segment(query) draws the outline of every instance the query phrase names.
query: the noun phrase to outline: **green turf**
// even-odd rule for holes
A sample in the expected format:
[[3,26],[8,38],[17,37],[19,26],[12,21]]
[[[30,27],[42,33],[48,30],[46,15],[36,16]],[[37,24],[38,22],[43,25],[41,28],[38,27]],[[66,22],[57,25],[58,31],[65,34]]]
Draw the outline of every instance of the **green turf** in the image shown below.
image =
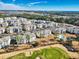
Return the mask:
[[69,57],[67,53],[61,49],[59,48],[46,48],[48,49],[43,49],[39,51],[35,51],[32,55],[33,56],[27,57],[26,57],[24,53],[19,54],[15,56],[8,58],[9,59],[36,59],[37,56],[38,58],[38,56],[42,58],[43,59],[69,59]]

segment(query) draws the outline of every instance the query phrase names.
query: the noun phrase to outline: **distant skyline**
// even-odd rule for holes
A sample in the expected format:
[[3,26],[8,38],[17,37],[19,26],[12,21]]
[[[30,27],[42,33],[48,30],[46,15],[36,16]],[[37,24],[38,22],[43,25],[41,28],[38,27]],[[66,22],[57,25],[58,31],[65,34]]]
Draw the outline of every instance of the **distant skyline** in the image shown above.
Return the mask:
[[79,11],[79,0],[0,0],[0,10],[33,10],[38,11],[36,10],[47,11]]

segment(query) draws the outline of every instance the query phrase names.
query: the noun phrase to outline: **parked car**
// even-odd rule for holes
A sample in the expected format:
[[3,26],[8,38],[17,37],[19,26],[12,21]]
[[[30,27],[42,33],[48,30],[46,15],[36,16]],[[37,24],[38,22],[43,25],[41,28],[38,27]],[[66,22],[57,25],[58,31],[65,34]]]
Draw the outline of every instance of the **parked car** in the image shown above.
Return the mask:
[[64,45],[64,47],[66,47],[68,51],[75,52],[77,52],[77,50],[71,46],[67,45]]

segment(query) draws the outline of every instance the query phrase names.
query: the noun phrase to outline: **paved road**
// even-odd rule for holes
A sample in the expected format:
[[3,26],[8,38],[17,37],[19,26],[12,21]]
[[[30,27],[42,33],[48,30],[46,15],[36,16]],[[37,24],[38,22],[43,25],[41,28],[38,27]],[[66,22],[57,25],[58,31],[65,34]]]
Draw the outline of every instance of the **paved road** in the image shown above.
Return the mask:
[[[15,51],[16,52],[6,53],[6,54],[2,54],[0,55],[0,59],[7,59],[8,57],[10,57],[20,53],[28,53],[29,54],[30,52],[32,52],[37,50],[39,50],[44,48],[49,48],[49,47],[57,47],[60,48],[66,51],[69,54],[70,57],[75,58],[75,57],[79,59],[79,54],[75,53],[75,52],[69,52],[69,51],[67,51],[67,49],[62,45],[61,44],[55,44],[55,45],[43,46],[43,47],[36,47],[37,48],[27,49],[27,50],[22,50],[22,51]],[[28,52],[29,52],[29,53]]]

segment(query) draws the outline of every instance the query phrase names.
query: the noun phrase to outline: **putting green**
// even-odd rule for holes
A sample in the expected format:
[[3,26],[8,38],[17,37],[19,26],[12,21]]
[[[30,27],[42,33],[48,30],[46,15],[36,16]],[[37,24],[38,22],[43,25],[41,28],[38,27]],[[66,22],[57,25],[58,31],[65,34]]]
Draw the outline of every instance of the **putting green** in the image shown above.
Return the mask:
[[43,50],[33,52],[33,53],[30,57],[26,57],[24,53],[19,54],[15,56],[8,58],[9,59],[37,59],[35,58],[40,57],[42,59],[69,59],[69,57],[67,53],[63,50],[59,48],[48,48],[46,49],[41,49]]

